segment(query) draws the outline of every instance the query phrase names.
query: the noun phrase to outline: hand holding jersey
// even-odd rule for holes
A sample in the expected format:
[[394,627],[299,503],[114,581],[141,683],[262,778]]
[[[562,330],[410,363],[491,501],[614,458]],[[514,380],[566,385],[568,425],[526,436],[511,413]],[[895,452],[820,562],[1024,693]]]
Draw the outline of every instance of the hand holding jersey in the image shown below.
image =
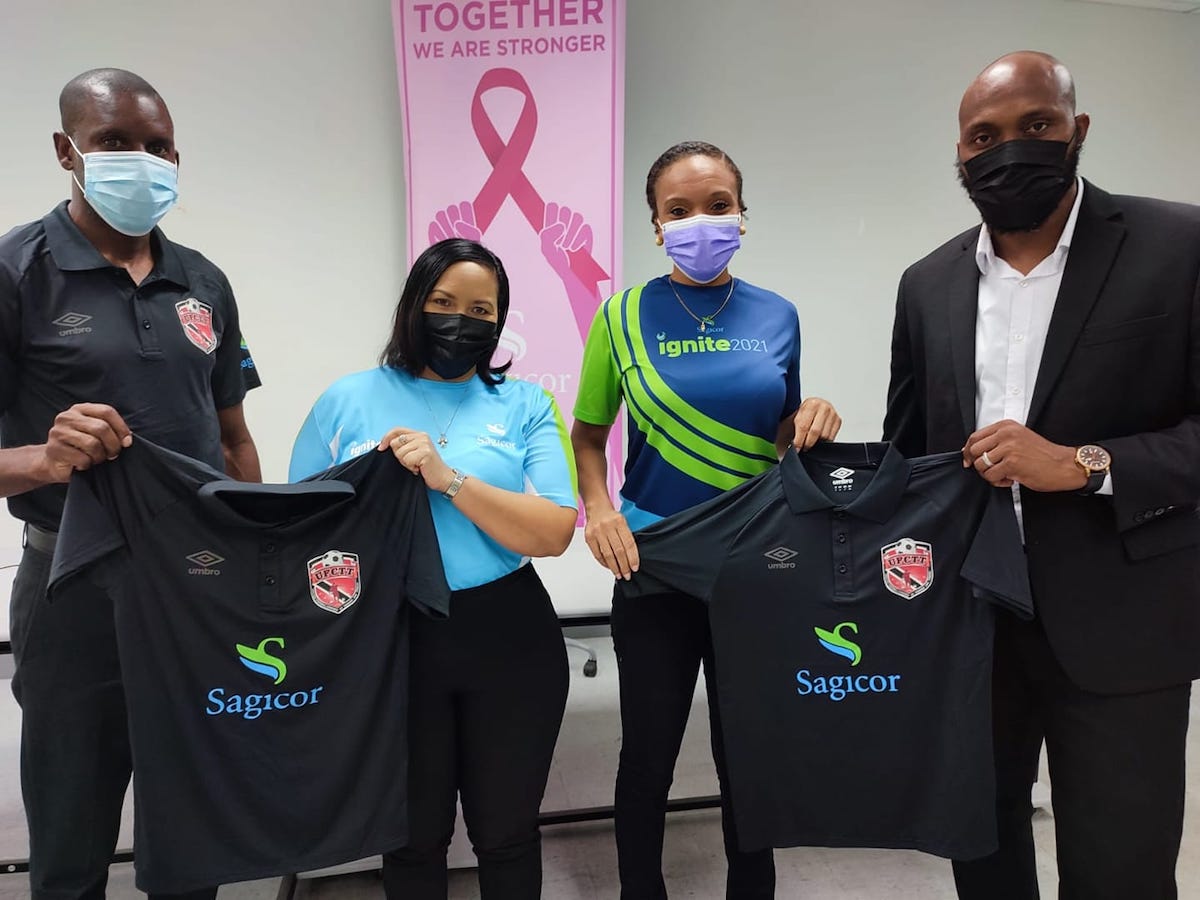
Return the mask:
[[380,451],[390,450],[401,465],[423,479],[429,489],[452,501],[456,510],[495,542],[513,552],[532,557],[559,555],[569,542],[577,515],[575,509],[564,505],[556,499],[495,486],[478,477],[468,477],[466,473],[447,464],[428,433],[398,426],[387,433],[376,449]]
[[397,427],[392,429],[381,439],[377,450],[381,451],[390,450],[400,464],[414,474],[422,478],[429,489],[444,493],[448,489],[454,478],[454,470],[443,461],[429,435],[425,432],[402,427]]
[[1008,487],[1018,484],[1035,491],[1048,492],[1079,491],[1087,485],[1087,476],[1075,460],[1075,449],[1053,443],[1022,424],[1011,420],[1003,420],[972,433],[963,449],[964,467],[974,467],[986,481],[997,487]]
[[606,508],[593,512],[588,509],[584,533],[585,541],[597,562],[609,569],[615,577],[629,580],[640,565],[636,541],[625,517],[608,502]]
[[94,464],[114,459],[121,450],[132,445],[132,435],[128,426],[118,412],[110,405],[93,403],[78,403],[58,414],[48,434],[45,449],[46,460],[55,482],[67,482],[71,471],[84,470]]
[[130,429],[114,408],[105,404],[77,403],[57,414],[48,432],[44,443],[11,448],[0,451],[0,497],[10,496],[50,485],[67,483],[74,471],[82,471],[98,463],[112,459],[132,441]]
[[[810,396],[800,406],[791,422],[792,430],[791,446],[800,451],[812,449],[820,440],[831,441],[835,440],[840,430],[842,419],[830,401]],[[783,441],[785,448],[788,442]]]
[[[639,560],[636,539],[624,516],[613,508],[606,492],[596,498],[598,509],[588,509],[584,534],[588,546],[597,562],[609,569],[615,577],[627,580],[638,570]],[[809,450],[822,440],[833,441],[841,428],[842,420],[832,404],[822,398],[810,397],[803,402],[791,420],[784,420],[776,445],[781,455],[793,447],[797,450]],[[607,440],[608,428],[577,423],[575,430],[578,443],[587,442],[591,453],[597,444],[602,448]],[[580,451],[581,458],[588,451]]]

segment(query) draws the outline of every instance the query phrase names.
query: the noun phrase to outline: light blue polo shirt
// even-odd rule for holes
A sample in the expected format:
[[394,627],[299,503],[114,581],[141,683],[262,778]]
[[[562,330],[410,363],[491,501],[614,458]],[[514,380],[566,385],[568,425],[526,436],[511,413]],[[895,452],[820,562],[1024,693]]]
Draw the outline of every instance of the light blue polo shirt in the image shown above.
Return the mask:
[[[536,385],[513,378],[491,387],[475,376],[465,382],[443,382],[417,378],[398,368],[380,367],[346,376],[329,387],[316,401],[295,439],[288,476],[294,482],[366,452],[372,452],[386,432],[398,426],[427,432],[435,442],[444,428],[448,443],[438,449],[446,464],[495,487],[544,497],[563,507],[577,508],[575,466],[565,423],[551,395]],[[447,581],[453,591],[487,584],[516,570],[528,559],[505,548],[484,533],[438,491],[428,491]]]

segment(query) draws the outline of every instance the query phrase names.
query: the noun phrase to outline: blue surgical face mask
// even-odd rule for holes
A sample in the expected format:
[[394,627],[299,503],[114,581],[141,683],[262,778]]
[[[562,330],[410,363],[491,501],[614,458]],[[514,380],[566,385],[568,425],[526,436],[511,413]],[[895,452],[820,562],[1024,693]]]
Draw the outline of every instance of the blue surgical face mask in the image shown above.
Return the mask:
[[75,178],[87,202],[100,218],[115,230],[130,237],[147,235],[175,204],[178,198],[176,165],[149,153],[134,151],[100,152],[82,153],[68,135],[69,142],[84,161],[84,184]]
[[741,215],[736,214],[718,216],[702,214],[682,219],[668,221],[660,224],[665,249],[667,254],[679,269],[693,281],[699,284],[707,284],[718,278],[727,267],[733,255],[740,246]]

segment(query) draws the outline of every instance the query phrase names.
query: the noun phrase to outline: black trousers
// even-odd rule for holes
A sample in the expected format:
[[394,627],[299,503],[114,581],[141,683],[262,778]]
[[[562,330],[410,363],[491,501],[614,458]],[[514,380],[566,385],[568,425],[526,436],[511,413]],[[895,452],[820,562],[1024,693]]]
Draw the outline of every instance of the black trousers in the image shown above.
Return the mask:
[[707,607],[697,599],[679,593],[627,599],[618,581],[614,590],[611,626],[619,670],[622,739],[615,795],[615,826],[622,900],[663,900],[667,895],[662,875],[662,854],[666,805],[701,663],[705,672],[713,756],[722,795],[722,824],[728,868],[726,891],[728,900],[757,900],[774,897],[775,875],[772,849],[744,853],[739,850],[729,795]]
[[456,793],[461,799],[467,832],[478,860],[481,900],[536,900],[541,896],[542,868],[538,815],[565,706],[569,679],[563,635],[549,597],[532,566],[527,565],[502,579],[452,594],[449,619],[434,620],[414,614],[411,638],[409,797],[409,846],[383,856],[385,894],[394,900],[445,900],[447,893],[447,851],[455,826]]
[[[15,667],[12,689],[22,710],[21,779],[30,843],[30,887],[33,900],[98,900],[105,896],[108,868],[118,837],[123,802],[131,774],[131,756],[111,602],[101,590],[86,602],[50,603],[45,595],[52,557],[29,546],[24,552],[13,585],[10,606],[10,631]],[[214,888],[179,896],[200,899],[216,896]]]
[[1036,779],[1040,746],[1045,739],[1051,782],[1061,900],[1174,900],[1177,896],[1174,870],[1181,840],[1185,793],[1185,751],[1190,695],[1190,684],[1135,695],[1107,696],[1089,693],[1071,683],[1056,661],[1039,622],[1025,623],[1003,614],[997,621],[993,696],[1000,850],[980,860],[953,863],[958,896],[964,900],[1036,900],[1038,896],[1029,792]]

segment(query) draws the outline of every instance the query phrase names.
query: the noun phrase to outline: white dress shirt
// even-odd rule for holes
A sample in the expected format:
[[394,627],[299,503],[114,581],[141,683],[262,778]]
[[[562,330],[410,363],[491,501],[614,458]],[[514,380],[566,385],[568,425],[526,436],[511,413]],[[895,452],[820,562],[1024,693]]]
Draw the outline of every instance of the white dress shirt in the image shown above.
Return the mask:
[[[982,428],[1004,419],[1026,422],[1049,327],[1076,225],[1084,188],[1082,179],[1077,179],[1077,196],[1055,250],[1025,276],[996,255],[988,228],[981,228],[976,250],[976,261],[981,274],[978,289],[975,347],[976,405],[976,428]],[[1020,522],[1021,506],[1018,485],[1013,485],[1014,504]],[[1112,494],[1111,476],[1107,476],[1099,493]]]

